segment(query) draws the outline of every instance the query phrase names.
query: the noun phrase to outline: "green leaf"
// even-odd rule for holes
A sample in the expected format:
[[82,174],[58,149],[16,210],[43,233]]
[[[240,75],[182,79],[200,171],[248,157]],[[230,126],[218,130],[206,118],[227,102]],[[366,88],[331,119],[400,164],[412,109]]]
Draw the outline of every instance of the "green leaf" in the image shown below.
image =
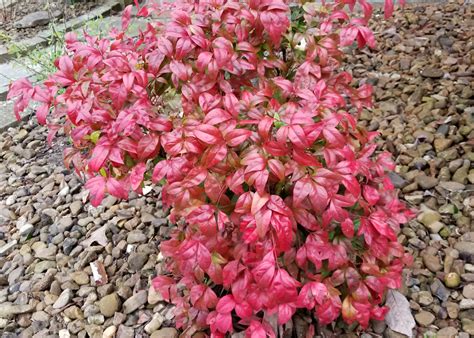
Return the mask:
[[356,219],[353,223],[354,223],[354,232],[357,233],[360,227],[361,221],[360,223],[360,219]]
[[100,137],[101,131],[97,130],[97,131],[92,132],[90,136],[90,140],[95,144],[97,144],[98,141]]
[[274,122],[275,127],[278,129],[286,125],[285,124],[285,123],[281,121],[278,121]]
[[135,166],[135,162],[132,158],[127,152],[125,155],[125,165],[130,168],[133,168],[131,167]]
[[221,255],[217,252],[213,252],[211,256],[212,261],[214,264],[219,265],[227,263],[227,260]]
[[363,234],[362,236],[354,237],[351,242],[353,248],[357,251],[362,251],[364,248],[365,240]]

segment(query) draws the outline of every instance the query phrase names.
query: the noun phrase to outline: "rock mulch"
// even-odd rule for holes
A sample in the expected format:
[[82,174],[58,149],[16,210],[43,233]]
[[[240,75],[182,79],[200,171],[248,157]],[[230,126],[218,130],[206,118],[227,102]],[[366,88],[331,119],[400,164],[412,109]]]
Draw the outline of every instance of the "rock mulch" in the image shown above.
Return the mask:
[[[400,292],[406,296],[416,326],[414,336],[467,337],[474,334],[474,163],[474,120],[472,24],[472,5],[451,3],[445,5],[411,6],[389,21],[375,20],[379,50],[350,55],[348,69],[357,79],[374,84],[378,107],[361,115],[361,124],[380,133],[379,146],[395,154],[397,169],[390,177],[404,200],[419,211],[418,217],[403,228],[399,238],[416,259],[412,268],[405,271],[405,284]],[[60,137],[52,148],[45,146],[46,129],[29,122],[0,134],[0,329],[5,337],[120,337],[176,337],[171,310],[150,287],[150,281],[159,269],[161,257],[157,249],[160,241],[170,230],[159,200],[160,189],[154,188],[144,197],[133,196],[129,201],[119,201],[109,196],[98,209],[83,203],[86,197],[81,180],[62,166],[61,151],[67,141]],[[364,337],[405,337],[384,322],[375,322]]]
[[127,203],[108,196],[101,207],[95,208],[83,203],[87,196],[78,177],[63,167],[61,149],[65,147],[64,138],[58,138],[52,148],[45,146],[46,129],[31,122],[16,128],[11,128],[0,136],[0,330],[2,337],[48,337],[57,333],[62,337],[141,337],[168,338],[175,334],[172,325],[173,316],[170,308],[161,302],[161,297],[150,288],[150,278],[155,275],[160,257],[157,249],[160,239],[170,230],[159,200],[159,190],[153,190],[143,197],[133,196]]
[[[375,20],[374,28],[377,33],[378,51],[350,56],[349,70],[359,79],[374,84],[377,107],[371,112],[363,112],[361,123],[371,130],[380,132],[379,146],[395,154],[397,165],[396,173],[391,173],[391,178],[404,200],[419,211],[418,217],[403,228],[399,239],[415,257],[414,265],[406,273],[404,292],[408,299],[417,324],[416,336],[467,337],[474,335],[474,211],[474,56],[472,27],[474,6],[460,1],[443,5],[430,5],[410,6],[388,21]],[[384,335],[398,336],[388,329]]]

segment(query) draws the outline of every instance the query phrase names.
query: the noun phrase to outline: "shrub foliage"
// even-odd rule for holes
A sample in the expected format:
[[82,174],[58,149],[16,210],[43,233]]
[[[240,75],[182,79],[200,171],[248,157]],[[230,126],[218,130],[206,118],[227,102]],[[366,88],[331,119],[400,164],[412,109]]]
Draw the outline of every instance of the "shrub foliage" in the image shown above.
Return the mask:
[[[191,332],[209,327],[214,338],[241,328],[251,337],[275,337],[269,318],[277,318],[278,324],[287,323],[297,311],[308,311],[322,326],[342,318],[347,324],[358,323],[364,329],[371,319],[382,319],[388,309],[382,305],[385,290],[400,287],[402,269],[410,258],[397,241],[398,226],[412,215],[399,200],[386,172],[394,168],[388,153],[375,154],[374,134],[356,126],[357,115],[362,109],[371,107],[372,89],[366,84],[354,88],[350,74],[342,70],[345,46],[375,47],[374,35],[366,26],[373,8],[364,0],[340,0],[324,5],[307,2],[290,5],[281,0],[180,0],[165,8],[172,17],[165,25],[152,17],[164,9],[152,5],[141,9],[138,14],[150,18],[149,25],[136,37],[127,36],[132,6],[125,10],[121,29],[116,29],[103,39],[85,34],[81,41],[71,32],[66,37],[67,53],[56,61],[57,71],[37,87],[24,80],[13,82],[9,96],[17,98],[14,112],[19,113],[33,100],[40,103],[36,113],[39,122],[49,124],[51,138],[60,127],[72,139],[72,148],[65,150],[65,161],[86,177],[92,205],[99,205],[105,194],[127,199],[130,190],[141,193],[146,181],[162,184],[162,201],[171,208],[170,220],[176,224],[170,239],[161,243],[160,250],[165,257],[168,274],[155,277],[153,284],[166,300],[176,304],[176,325]],[[171,109],[165,97],[174,95],[180,97],[181,109]],[[385,11],[391,12],[393,4],[388,0]],[[353,15],[356,4],[363,10]]]

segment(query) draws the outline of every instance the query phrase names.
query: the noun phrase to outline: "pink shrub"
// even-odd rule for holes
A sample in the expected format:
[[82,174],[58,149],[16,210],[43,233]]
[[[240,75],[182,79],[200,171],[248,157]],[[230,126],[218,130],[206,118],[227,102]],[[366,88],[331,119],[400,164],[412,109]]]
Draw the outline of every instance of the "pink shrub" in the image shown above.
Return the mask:
[[[49,125],[52,137],[60,127],[71,137],[72,147],[65,151],[65,161],[86,177],[92,205],[99,205],[105,194],[127,199],[130,189],[140,193],[147,180],[163,184],[162,200],[171,210],[170,220],[177,224],[169,240],[162,242],[160,249],[166,259],[169,275],[156,277],[152,283],[165,299],[176,305],[176,324],[191,333],[209,327],[213,337],[223,337],[238,326],[246,328],[248,337],[276,337],[266,317],[276,315],[279,324],[287,323],[299,309],[309,309],[322,326],[342,317],[345,322],[367,327],[370,319],[382,319],[388,309],[381,305],[386,291],[400,286],[402,269],[410,259],[396,239],[399,226],[412,215],[399,200],[386,172],[394,167],[388,154],[375,154],[375,134],[356,127],[357,113],[371,106],[372,89],[368,84],[353,88],[351,74],[341,70],[344,54],[341,48],[357,43],[359,48],[375,46],[375,38],[366,25],[373,8],[364,0],[357,0],[363,11],[359,17],[350,16],[356,0],[340,0],[324,6],[311,3],[291,6],[280,0],[205,1],[189,2],[181,0],[171,6],[171,20],[164,25],[152,20],[136,39],[125,34],[130,20],[131,6],[125,10],[122,29],[101,40],[86,34],[82,41],[72,34],[67,35],[67,53],[57,61],[58,71],[40,86],[33,86],[25,79],[12,84],[9,97],[17,97],[15,112],[20,113],[32,99],[41,103],[37,112],[38,121]],[[163,96],[176,94],[181,98],[181,111],[172,110]],[[151,6],[140,10],[139,15],[151,17],[161,9]],[[393,4],[387,0],[386,10],[393,11]]]

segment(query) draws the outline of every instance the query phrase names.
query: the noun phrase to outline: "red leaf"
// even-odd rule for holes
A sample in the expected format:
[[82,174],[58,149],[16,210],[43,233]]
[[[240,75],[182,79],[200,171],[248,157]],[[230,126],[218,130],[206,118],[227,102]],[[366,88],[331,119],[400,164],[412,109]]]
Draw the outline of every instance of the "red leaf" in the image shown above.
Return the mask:
[[265,169],[264,170],[252,172],[249,174],[245,176],[246,181],[249,185],[253,185],[260,194],[264,194],[266,189],[265,188],[268,181],[269,176],[269,172]]
[[226,333],[232,331],[232,317],[230,313],[225,314],[221,314],[217,312],[213,311],[208,315],[206,319],[206,324],[210,325],[212,335],[210,336],[217,338],[224,338]]
[[394,7],[393,0],[384,0],[384,15],[385,19],[387,19],[391,16],[393,15]]
[[286,79],[279,77],[281,78],[274,78],[273,80],[276,85],[282,89],[285,96],[288,96],[294,93],[294,91],[293,82],[290,81]]
[[131,18],[132,5],[128,5],[123,11],[122,16],[122,29],[124,32],[128,28]]
[[167,301],[171,300],[172,293],[171,295],[170,289],[174,286],[175,282],[172,278],[165,276],[157,276],[152,280],[152,284],[156,291],[160,292],[162,297]]
[[221,314],[227,314],[231,312],[235,307],[235,303],[234,299],[232,295],[226,295],[219,300],[216,307],[217,312]]
[[348,218],[341,223],[341,228],[344,235],[348,238],[353,238],[355,230],[354,227],[354,225],[351,219],[349,218]]
[[173,74],[177,76],[177,78],[183,81],[186,81],[188,78],[187,69],[186,71],[186,66],[181,62],[173,60],[170,64],[170,69],[173,73]]
[[156,165],[153,171],[152,178],[153,183],[156,183],[165,177],[170,169],[168,162],[169,161],[164,160],[160,160]]
[[293,224],[291,219],[287,217],[273,213],[271,221],[272,226],[275,230],[277,242],[277,248],[281,251],[286,251],[290,249],[293,239]]
[[273,280],[275,273],[275,261],[273,252],[268,252],[264,257],[260,263],[252,270],[252,275],[255,281],[260,288],[268,288],[271,284]]
[[193,240],[190,240],[183,242],[183,243],[180,249],[180,254],[183,260],[187,261],[190,269],[195,269],[197,264],[203,271],[210,266],[211,262],[211,256],[209,250],[201,243],[197,241]]
[[165,38],[160,38],[158,41],[157,46],[158,50],[168,57],[171,57],[173,53],[174,47],[173,49],[173,45],[170,40],[169,40]]
[[216,317],[216,329],[222,333],[232,332],[233,325],[232,324],[232,317],[230,313],[223,314],[219,313],[218,313]]
[[95,207],[99,205],[102,201],[104,197],[105,193],[106,185],[106,179],[101,176],[97,176],[88,180],[85,186],[89,191],[91,195],[91,204]]
[[201,159],[201,160],[203,164],[206,168],[210,168],[213,167],[223,161],[227,155],[227,146],[224,144],[217,144],[215,145],[210,147],[206,150]]
[[269,137],[270,132],[272,128],[274,121],[275,120],[267,116],[265,117],[259,121],[258,126],[258,132],[260,136],[262,139],[267,140]]
[[301,165],[318,167],[320,164],[314,156],[305,152],[304,150],[300,149],[293,149],[293,159]]
[[259,238],[263,239],[267,233],[272,219],[272,213],[269,209],[258,212],[254,217],[255,219],[256,230],[257,236],[258,234]]
[[268,162],[268,167],[269,165],[270,170],[280,181],[284,180],[285,176],[285,168],[283,164],[278,160],[274,159],[270,159]]
[[240,106],[239,101],[236,96],[232,93],[227,93],[229,94],[224,95],[223,101],[225,109],[230,113],[231,113],[234,118],[237,118],[240,110]]
[[128,197],[128,190],[126,187],[124,182],[121,182],[112,177],[107,179],[107,183],[106,187],[108,192],[112,195],[118,198],[123,199],[127,199]]
[[294,211],[294,215],[296,219],[297,222],[307,229],[311,231],[313,231],[317,230],[317,222],[315,216],[308,211],[309,210],[301,209],[295,209]]
[[190,188],[198,185],[203,182],[206,178],[208,174],[208,172],[205,168],[199,167],[195,167],[197,168],[192,169],[187,175],[184,183],[182,184],[184,188]]
[[58,67],[66,77],[72,77],[74,70],[73,64],[71,60],[68,56],[62,56],[61,58],[60,56],[58,63]]
[[293,144],[295,146],[301,148],[305,148],[309,146],[308,142],[307,137],[302,126],[298,125],[292,125],[289,129],[288,133],[288,137]]
[[228,198],[224,193],[226,189],[226,187],[220,182],[218,180],[215,175],[209,174],[206,179],[204,183],[204,186],[206,194],[213,202],[221,205],[223,204],[225,205]]
[[222,140],[222,136],[220,131],[216,127],[206,124],[202,124],[198,126],[197,126],[195,130],[194,131],[194,136],[203,142],[211,145],[214,144],[218,143],[218,141]]
[[376,204],[379,200],[380,199],[380,195],[376,188],[373,187],[368,185],[365,185],[363,188],[363,195],[367,202],[372,206]]
[[251,213],[254,215],[263,208],[269,200],[270,199],[270,195],[266,194],[261,195],[257,193],[254,193],[253,195],[251,207]]
[[226,183],[230,190],[235,193],[241,195],[243,192],[242,184],[244,183],[244,170],[241,168],[237,170],[230,176],[226,176]]
[[43,125],[46,124],[46,119],[48,114],[50,110],[50,106],[48,103],[44,103],[46,104],[43,104],[39,107],[36,110],[36,116],[38,120],[39,123]]
[[236,313],[239,317],[243,319],[247,319],[251,318],[253,314],[253,310],[249,303],[245,301],[244,301],[240,303],[236,303],[235,309]]
[[224,268],[223,269],[223,284],[225,287],[229,287],[234,281],[237,277],[239,271],[238,270],[239,262],[235,260],[226,264]]
[[220,108],[216,108],[209,111],[206,115],[203,122],[209,125],[216,125],[227,121],[231,119],[232,117],[228,112]]
[[133,87],[135,78],[134,75],[134,73],[127,73],[123,75],[123,81],[125,88],[127,91],[131,91]]
[[299,207],[302,203],[305,198],[313,194],[314,194],[314,184],[309,178],[305,178],[296,182],[294,187],[293,194],[293,204],[295,207]]
[[157,148],[159,143],[159,137],[152,134],[148,134],[139,139],[137,150],[137,155],[140,157],[138,158],[144,160],[155,156],[158,150]]
[[243,129],[234,129],[234,130],[226,134],[225,138],[228,145],[232,147],[235,147],[246,141],[250,136],[253,133],[249,130]]
[[144,177],[144,173],[146,172],[146,164],[144,163],[138,163],[137,165],[133,167],[130,176],[130,181],[132,189],[136,191],[140,188],[142,182]]
[[204,285],[196,285],[191,288],[190,294],[191,302],[197,309],[206,311],[215,307],[217,303],[218,299],[216,295],[212,289]]
[[328,290],[324,284],[317,282],[309,282],[303,286],[299,294],[297,302],[299,306],[304,307],[308,309],[313,309],[317,305],[321,305],[324,301],[328,294]]
[[296,308],[287,304],[283,304],[278,307],[278,324],[281,325],[285,324],[291,319],[294,314],[296,310]]
[[212,53],[208,52],[201,52],[198,57],[196,64],[197,69],[202,72],[206,69],[207,66],[210,62],[212,58]]
[[111,149],[107,146],[97,145],[94,149],[92,153],[92,156],[90,160],[88,165],[90,169],[91,170],[97,173],[104,164],[109,154],[110,150]]
[[246,331],[246,335],[247,337],[258,338],[267,338],[267,334],[261,322],[253,320],[251,323],[251,324],[247,330]]

